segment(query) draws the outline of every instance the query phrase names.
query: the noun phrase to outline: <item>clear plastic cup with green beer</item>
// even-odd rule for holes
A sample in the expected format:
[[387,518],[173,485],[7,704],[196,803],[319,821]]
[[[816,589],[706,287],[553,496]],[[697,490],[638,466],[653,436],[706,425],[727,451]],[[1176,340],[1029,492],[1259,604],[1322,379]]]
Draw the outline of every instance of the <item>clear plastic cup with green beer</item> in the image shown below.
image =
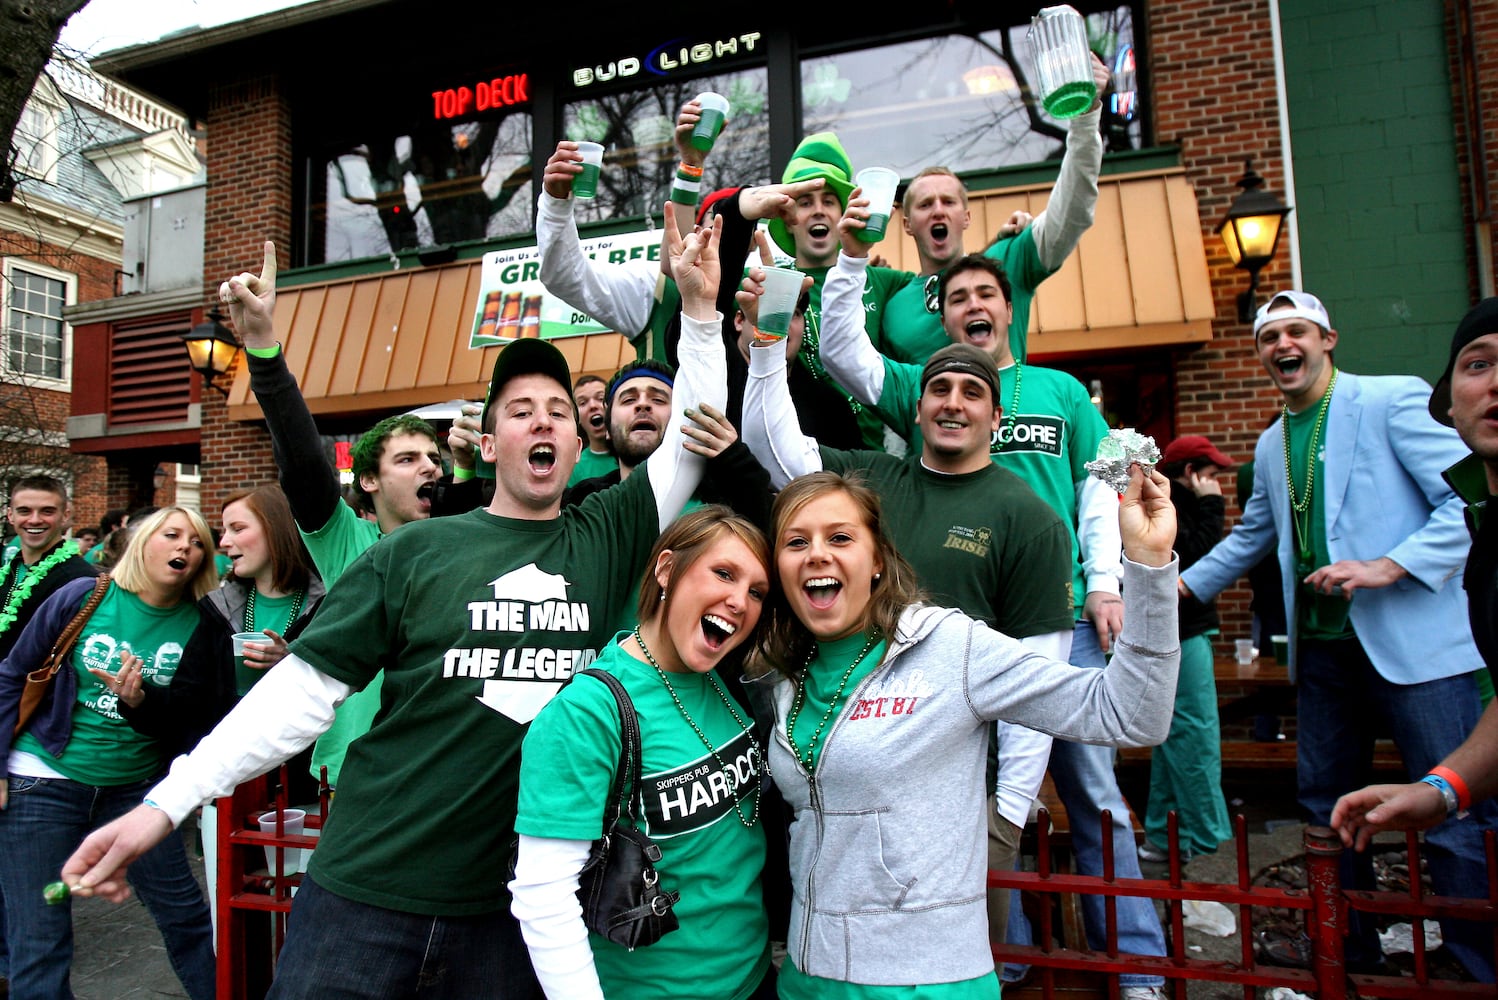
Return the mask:
[[595,142],[582,141],[577,143],[578,151],[582,156],[582,172],[572,180],[572,195],[580,199],[591,199],[596,197],[598,183],[604,150],[604,146]]
[[723,95],[713,92],[703,92],[695,98],[701,107],[699,120],[694,128],[691,138],[691,144],[695,149],[706,152],[712,149],[716,139],[723,128],[730,110],[730,102]]
[[800,296],[804,275],[794,268],[764,267],[764,292],[759,301],[757,328],[763,335],[782,338],[788,335],[796,304]]
[[231,639],[236,670],[241,670],[246,667],[245,656],[246,649],[245,644],[250,642],[271,644],[271,638],[263,632],[239,632],[232,635]]
[[864,229],[858,231],[859,240],[868,243],[877,243],[884,238],[900,177],[893,169],[881,167],[870,167],[859,171],[855,178],[856,185],[862,189],[862,194],[869,202],[868,210],[870,214]]

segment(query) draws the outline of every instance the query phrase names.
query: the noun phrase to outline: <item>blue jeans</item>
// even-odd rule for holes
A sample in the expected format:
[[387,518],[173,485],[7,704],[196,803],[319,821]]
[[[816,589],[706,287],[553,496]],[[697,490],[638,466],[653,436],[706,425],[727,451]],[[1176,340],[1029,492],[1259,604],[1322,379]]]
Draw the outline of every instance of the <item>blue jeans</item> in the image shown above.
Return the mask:
[[486,914],[463,917],[446,917],[405,913],[357,902],[334,893],[305,876],[289,917],[287,935],[267,1000],[355,1000],[395,1000],[400,997],[427,1000],[540,1000],[541,996],[518,925],[507,906]]
[[[1333,641],[1301,640],[1298,649],[1298,799],[1310,823],[1326,826],[1338,797],[1371,782],[1374,741],[1380,735],[1392,735],[1411,780],[1417,780],[1458,746],[1472,730],[1481,710],[1475,684],[1470,673],[1411,685],[1392,684],[1377,672],[1357,638]],[[1424,833],[1424,851],[1437,895],[1486,898],[1487,884],[1482,838],[1484,831],[1498,825],[1498,803],[1491,799],[1473,806],[1466,818],[1448,820]],[[1445,944],[1476,979],[1494,981],[1491,931],[1464,921],[1441,921]],[[1349,962],[1376,960],[1379,948],[1373,919],[1352,911],[1346,953]],[[1343,888],[1371,889],[1375,885],[1370,854],[1346,850],[1340,858]]]
[[[1088,875],[1102,875],[1101,811],[1111,810],[1115,877],[1141,878],[1135,837],[1130,824],[1128,807],[1117,784],[1113,766],[1114,748],[1054,741],[1048,770],[1068,813],[1077,873]],[[1162,926],[1153,902],[1143,897],[1116,897],[1118,948],[1127,953],[1162,956],[1167,954]],[[1069,661],[1076,666],[1101,669],[1107,665],[1092,623],[1084,619],[1076,623]],[[1105,912],[1103,896],[1082,896],[1083,917],[1089,948],[1100,951],[1105,945]],[[1031,929],[1016,894],[1011,901],[1007,940],[1010,945],[1032,945]],[[1119,983],[1121,987],[1163,985],[1164,978],[1156,975],[1120,974]],[[1025,975],[1029,967],[1005,962],[1004,981],[1013,983]]]
[[[8,785],[9,805],[0,815],[0,884],[3,888],[9,949],[11,994],[29,1000],[66,1000],[71,997],[70,968],[74,949],[70,902],[48,906],[43,899],[43,886],[58,879],[63,863],[88,833],[139,805],[153,781],[101,788],[63,779],[10,776]],[[208,907],[188,864],[179,835],[175,832],[129,867],[129,882],[160,928],[172,968],[193,1000],[214,1000],[215,969]]]

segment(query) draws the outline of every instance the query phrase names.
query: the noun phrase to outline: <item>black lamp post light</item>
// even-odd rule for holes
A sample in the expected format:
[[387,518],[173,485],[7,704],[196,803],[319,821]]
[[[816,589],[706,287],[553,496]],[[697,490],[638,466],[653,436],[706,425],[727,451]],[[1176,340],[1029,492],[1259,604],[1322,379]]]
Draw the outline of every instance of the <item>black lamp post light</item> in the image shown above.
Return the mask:
[[231,331],[221,324],[222,314],[216,307],[208,312],[206,321],[195,326],[181,336],[189,356],[191,368],[202,376],[205,383],[219,391],[227,398],[229,389],[217,384],[215,380],[229,371],[240,345]]
[[1233,201],[1217,231],[1224,243],[1235,267],[1250,272],[1250,287],[1238,296],[1238,320],[1243,323],[1251,322],[1256,308],[1257,273],[1273,258],[1282,230],[1284,219],[1292,210],[1271,193],[1261,190],[1264,179],[1253,170],[1251,157],[1245,164],[1245,174],[1236,184],[1243,190]]

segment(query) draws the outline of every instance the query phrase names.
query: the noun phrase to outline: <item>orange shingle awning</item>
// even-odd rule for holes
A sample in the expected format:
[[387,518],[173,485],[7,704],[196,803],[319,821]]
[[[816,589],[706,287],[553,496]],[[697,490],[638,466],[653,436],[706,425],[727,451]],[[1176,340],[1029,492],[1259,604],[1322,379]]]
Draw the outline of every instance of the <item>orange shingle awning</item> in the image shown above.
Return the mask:
[[[472,261],[431,268],[392,272],[286,289],[278,295],[276,327],[289,364],[313,413],[353,415],[401,410],[457,397],[481,399],[498,347],[470,350],[468,342],[482,264]],[[1211,337],[1213,305],[1196,195],[1182,170],[1103,178],[1095,222],[1061,270],[1040,287],[1032,310],[1030,340],[1031,358],[1207,342]],[[979,251],[1016,208],[1036,214],[1046,207],[1050,186],[988,192],[971,198],[972,224],[967,233],[968,248]],[[556,339],[575,375],[590,371],[606,377],[635,354],[627,340],[615,333]],[[228,416],[236,420],[258,420],[263,415],[249,390],[247,370],[241,369],[230,392]],[[875,248],[896,268],[919,270],[914,243],[892,224],[893,237]]]

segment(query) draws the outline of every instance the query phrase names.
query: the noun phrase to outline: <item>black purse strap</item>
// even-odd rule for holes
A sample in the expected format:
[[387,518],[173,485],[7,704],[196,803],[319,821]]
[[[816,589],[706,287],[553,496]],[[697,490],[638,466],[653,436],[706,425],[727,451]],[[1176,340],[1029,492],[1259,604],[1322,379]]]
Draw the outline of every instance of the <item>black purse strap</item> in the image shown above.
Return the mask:
[[610,795],[608,811],[605,815],[603,828],[606,833],[623,813],[633,822],[637,820],[636,797],[641,771],[641,740],[637,718],[632,701],[621,683],[612,675],[600,669],[589,668],[577,672],[574,676],[587,675],[604,682],[616,700],[621,722],[621,754]]

